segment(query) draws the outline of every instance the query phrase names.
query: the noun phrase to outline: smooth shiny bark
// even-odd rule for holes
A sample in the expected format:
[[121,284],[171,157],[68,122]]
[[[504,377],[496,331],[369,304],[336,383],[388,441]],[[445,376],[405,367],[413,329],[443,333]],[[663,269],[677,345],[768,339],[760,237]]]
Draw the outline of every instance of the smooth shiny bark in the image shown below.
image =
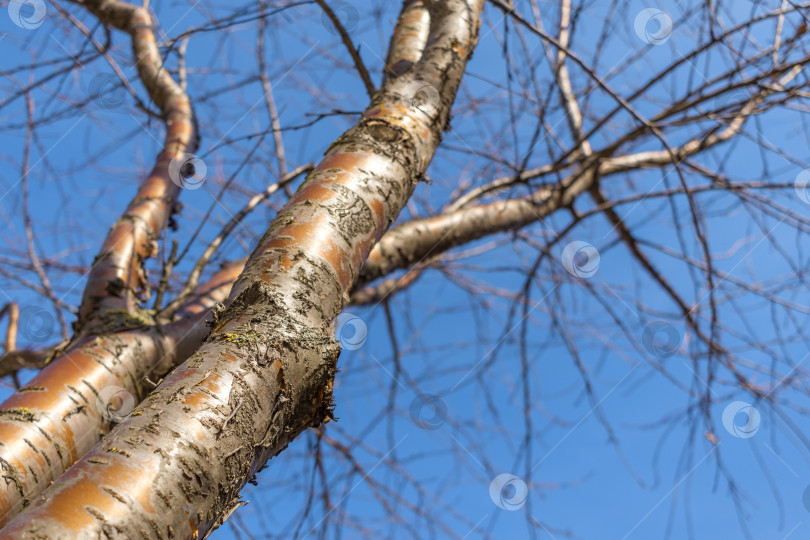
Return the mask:
[[215,305],[225,299],[241,267],[237,265],[220,270],[204,285],[198,289],[198,295],[180,311],[178,321],[162,327],[144,327],[98,337],[85,336],[73,343],[70,349],[49,364],[35,377],[0,405],[0,474],[4,481],[0,486],[0,525],[4,524],[23,509],[79,458],[92,448],[112,426],[130,413],[135,405],[171,370],[195,351],[210,331],[206,321]]
[[72,0],[90,10],[102,23],[130,33],[133,55],[140,79],[152,100],[162,113],[166,128],[164,148],[157,157],[152,171],[143,182],[122,216],[111,228],[91,268],[80,307],[77,329],[85,333],[101,333],[115,321],[114,315],[122,311],[131,314],[138,312],[139,307],[138,294],[148,283],[143,261],[157,253],[157,239],[166,225],[180,191],[180,182],[173,182],[168,169],[172,159],[195,150],[198,142],[190,102],[186,94],[163,67],[161,55],[156,43],[151,17],[147,9],[114,0]]
[[[3,529],[0,538],[87,538],[110,537],[201,538],[223,521],[238,504],[240,489],[262,466],[309,426],[318,425],[331,415],[333,382],[339,349],[330,326],[346,301],[369,250],[395,219],[425,171],[437,147],[467,61],[475,45],[483,0],[431,2],[431,33],[421,59],[405,74],[387,81],[357,125],[333,143],[325,157],[274,220],[250,258],[205,344],[140,404],[136,411],[44,493],[42,498]],[[427,85],[435,89],[438,99],[418,97]]]
[[392,36],[386,63],[384,75],[385,79],[398,76],[404,73],[409,69],[420,59],[428,36],[430,24],[430,16],[424,0],[405,0]]

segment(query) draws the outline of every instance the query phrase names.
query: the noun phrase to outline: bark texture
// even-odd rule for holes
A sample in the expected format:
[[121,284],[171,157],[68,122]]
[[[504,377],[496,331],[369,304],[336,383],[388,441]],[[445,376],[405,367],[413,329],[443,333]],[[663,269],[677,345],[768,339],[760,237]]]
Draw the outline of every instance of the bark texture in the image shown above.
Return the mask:
[[4,482],[0,491],[0,525],[4,524],[23,509],[78,459],[88,451],[154,387],[149,381],[157,382],[196,350],[211,330],[206,324],[211,307],[224,299],[241,267],[237,266],[218,271],[200,290],[200,294],[182,310],[178,321],[163,327],[143,327],[98,337],[84,336],[72,344],[70,350],[50,363],[33,379],[0,405],[0,473]]
[[163,150],[156,159],[155,165],[120,219],[111,228],[91,268],[80,308],[77,329],[87,333],[99,333],[105,323],[109,323],[120,310],[131,314],[139,311],[138,295],[147,284],[147,278],[143,262],[157,252],[157,239],[167,222],[181,188],[170,177],[169,166],[173,158],[195,151],[198,143],[190,103],[187,95],[165,70],[152,27],[152,19],[147,9],[113,0],[72,0],[88,9],[103,23],[129,33],[131,37],[133,54],[140,79],[146,88],[151,99],[161,111],[167,129]]
[[404,73],[414,65],[420,58],[427,39],[430,26],[430,16],[424,0],[405,0],[402,10],[392,36],[384,74],[385,78],[395,77]]
[[385,81],[358,124],[333,143],[322,161],[276,217],[249,260],[205,344],[140,404],[134,413],[45,492],[42,498],[0,532],[0,538],[199,538],[220,524],[239,503],[239,490],[260,468],[305,429],[319,424],[331,415],[331,389],[339,352],[331,324],[343,306],[369,252],[404,206],[435,152],[468,59],[476,41],[483,0],[430,2],[430,35],[420,60],[402,76]]
[[[159,380],[194,351],[210,331],[204,323],[213,304],[224,299],[239,269],[230,268],[218,273],[183,310],[180,321],[162,327],[154,325],[153,318],[139,309],[137,296],[147,281],[143,262],[156,251],[156,238],[165,226],[180,189],[168,173],[172,159],[196,148],[196,137],[189,99],[164,69],[147,9],[112,0],[77,1],[105,24],[129,33],[138,74],[151,99],[163,114],[167,137],[150,176],[144,181],[122,217],[112,227],[90,271],[76,326],[77,336],[63,351],[50,351],[47,358],[58,357],[25,386],[0,405],[0,469],[6,485],[0,494],[0,525],[8,521],[95,444],[120,418],[118,411],[130,401],[137,402],[153,388],[146,379]],[[33,352],[5,363],[26,365]]]

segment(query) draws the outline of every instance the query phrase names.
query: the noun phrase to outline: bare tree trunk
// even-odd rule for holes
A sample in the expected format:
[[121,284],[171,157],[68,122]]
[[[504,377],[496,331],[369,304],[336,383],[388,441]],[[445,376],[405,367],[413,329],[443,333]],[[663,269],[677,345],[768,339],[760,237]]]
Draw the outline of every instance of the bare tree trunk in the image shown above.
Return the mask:
[[200,537],[220,524],[238,504],[240,488],[271,458],[309,426],[317,426],[332,414],[331,388],[340,349],[329,327],[343,306],[371,248],[393,222],[424,173],[438,145],[467,62],[476,42],[483,0],[452,0],[430,3],[430,35],[420,60],[401,76],[388,79],[372,101],[361,121],[332,144],[325,157],[276,217],[249,260],[213,330],[203,346],[140,404],[136,411],[44,493],[38,501],[4,528],[0,538],[17,538],[22,536],[95,538],[101,536]]
[[77,1],[104,23],[129,33],[139,76],[150,96],[161,112],[166,126],[166,140],[152,170],[119,220],[112,226],[90,271],[75,327],[77,334],[64,352],[36,377],[1,405],[0,416],[0,467],[7,488],[0,494],[0,525],[8,521],[95,444],[118,419],[110,412],[130,400],[139,400],[151,389],[147,382],[149,376],[158,380],[197,348],[209,331],[205,324],[208,309],[226,294],[233,277],[233,269],[222,271],[208,287],[209,299],[199,299],[186,310],[184,320],[161,328],[140,310],[138,295],[147,283],[144,263],[157,249],[157,238],[166,225],[180,191],[180,184],[170,178],[169,167],[172,160],[195,148],[197,139],[188,97],[164,68],[147,9],[113,0]]
[[70,350],[52,362],[28,383],[5,401],[0,408],[0,464],[5,487],[0,493],[0,524],[4,524],[28,505],[59,476],[88,451],[152,389],[148,381],[159,381],[172,369],[195,351],[210,331],[206,324],[212,305],[225,299],[239,266],[220,271],[205,285],[200,288],[200,295],[187,305],[178,321],[162,327],[141,328],[97,337],[85,336],[75,341]]

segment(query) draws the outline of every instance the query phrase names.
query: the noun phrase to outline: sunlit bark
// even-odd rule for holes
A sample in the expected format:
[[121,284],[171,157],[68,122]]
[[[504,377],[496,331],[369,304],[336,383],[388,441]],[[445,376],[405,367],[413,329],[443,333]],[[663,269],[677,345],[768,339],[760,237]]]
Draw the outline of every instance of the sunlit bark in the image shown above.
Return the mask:
[[325,157],[273,221],[232,290],[226,310],[217,317],[216,326],[202,348],[165,380],[132,414],[47,491],[39,501],[2,530],[2,539],[29,534],[56,536],[68,533],[77,537],[116,536],[199,537],[222,522],[238,503],[239,491],[258,469],[308,426],[318,425],[331,415],[331,387],[340,348],[329,327],[341,309],[371,247],[395,219],[425,171],[437,147],[467,61],[475,45],[483,0],[431,2],[431,34],[421,58],[411,70],[386,82],[357,125],[335,141]]
[[[582,3],[564,1],[544,8],[494,0],[496,18],[481,56],[502,53],[506,82],[477,71],[456,108],[446,158],[424,177],[449,121],[461,77],[475,44],[483,0],[404,0],[386,55],[370,56],[367,37],[372,17],[387,30],[386,10],[373,13],[357,28],[349,4],[324,1],[256,4],[211,17],[177,35],[151,18],[149,2],[140,7],[115,0],[71,0],[92,15],[89,27],[60,5],[50,4],[93,54],[33,62],[46,81],[85,70],[85,59],[105,58],[139,107],[165,123],[166,139],[139,191],[109,231],[92,267],[39,251],[33,215],[28,210],[29,157],[44,126],[59,115],[34,115],[42,89],[71,104],[75,99],[35,80],[11,93],[26,100],[23,200],[26,248],[22,262],[4,254],[0,275],[50,301],[63,323],[62,309],[78,316],[71,339],[64,323],[61,344],[31,338],[13,300],[0,313],[9,316],[0,377],[28,368],[43,370],[0,406],[0,526],[15,518],[0,538],[202,537],[221,524],[236,507],[243,484],[306,428],[316,426],[307,455],[315,463],[310,495],[322,488],[323,513],[318,515],[316,495],[302,507],[298,527],[320,518],[321,534],[352,527],[351,514],[335,506],[332,464],[321,454],[331,446],[373,492],[391,520],[402,524],[404,511],[453,537],[444,517],[466,521],[441,504],[420,507],[373,478],[351,452],[365,443],[336,425],[323,426],[332,415],[332,386],[340,351],[333,335],[336,315],[347,306],[382,304],[394,356],[389,402],[378,418],[395,418],[402,389],[418,393],[424,379],[411,378],[404,354],[419,349],[398,342],[400,315],[390,297],[411,286],[431,269],[491,310],[491,298],[506,299],[525,319],[504,333],[502,343],[519,327],[527,449],[534,434],[527,324],[543,310],[563,336],[594,404],[599,402],[573,339],[580,325],[565,302],[549,301],[533,308],[536,284],[567,285],[554,250],[588,223],[606,217],[613,233],[593,241],[612,246],[622,241],[653,284],[677,309],[632,298],[619,286],[604,300],[597,280],[577,282],[578,289],[593,295],[640,354],[658,352],[611,310],[615,295],[638,307],[639,324],[653,315],[686,324],[681,350],[690,342],[695,372],[717,368],[758,401],[772,396],[737,366],[755,365],[722,344],[721,333],[730,330],[716,318],[715,306],[738,296],[728,286],[805,316],[807,308],[780,296],[785,289],[718,269],[703,237],[708,195],[715,191],[753,214],[768,241],[767,219],[773,216],[804,234],[810,227],[805,217],[783,207],[776,195],[785,191],[807,200],[806,186],[775,178],[782,168],[765,166],[758,181],[729,177],[721,157],[731,140],[752,142],[796,166],[802,162],[758,136],[755,117],[775,107],[803,111],[806,24],[786,32],[785,18],[807,6],[787,4],[734,26],[718,26],[668,63],[649,66],[636,86],[621,74],[664,48],[635,52],[608,71],[601,37],[593,57],[581,54]],[[204,132],[219,135],[222,113],[244,115],[244,107],[219,104],[233,94],[238,104],[260,80],[269,119],[211,146],[218,176],[213,211],[204,215],[180,257],[166,256],[161,279],[147,279],[145,261],[156,254],[182,190],[169,174],[169,163],[197,147],[197,131],[185,81],[216,82],[226,74],[223,90],[195,94]],[[301,111],[314,120],[299,125],[279,118],[292,105],[274,71],[283,65],[264,38],[282,25],[280,13],[303,20],[314,12],[336,36],[334,49],[322,39],[312,47],[336,65],[327,74],[346,72],[362,81],[371,104],[343,108],[332,86],[304,84],[302,74],[323,71],[319,62],[290,63],[290,79],[325,108]],[[222,71],[186,67],[186,49],[204,52],[197,35],[243,36],[255,22],[257,63],[243,80],[230,78],[240,70],[225,59]],[[679,71],[746,35],[757,20],[776,27],[774,45],[731,53],[735,61],[682,88]],[[361,118],[329,147],[320,165],[291,163],[315,148],[284,146],[284,134],[310,127],[323,119]],[[619,210],[656,201],[669,202],[682,253],[646,233],[646,215],[628,222]],[[137,73],[150,99],[145,105],[116,63],[113,35],[131,43]],[[65,279],[49,282],[48,272],[69,272],[89,279],[80,306],[55,293]],[[659,261],[661,255],[678,258],[704,296],[691,297]],[[427,501],[425,485],[399,468],[404,458],[370,451]],[[490,267],[526,278],[522,289],[475,276]],[[254,251],[197,286],[214,260],[247,255],[233,247],[238,243]],[[710,408],[717,398],[708,384],[700,402],[712,444]],[[486,383],[490,360],[474,365],[463,380]],[[520,263],[495,261],[487,252],[513,246]],[[382,87],[378,92],[364,61],[381,65]],[[681,223],[677,205],[688,198],[692,224]],[[802,383],[773,369],[767,372],[787,387]],[[154,310],[144,309],[151,283],[159,291]],[[269,229],[257,215],[263,210],[278,212]],[[494,138],[480,142],[467,135],[471,126]],[[420,180],[433,181],[433,187],[410,199]],[[81,112],[91,111],[91,100],[80,89]],[[37,275],[39,284],[15,275],[18,268]],[[177,59],[176,82],[162,64]],[[272,134],[274,155],[258,157]],[[766,351],[772,344],[749,339],[752,349]],[[410,219],[392,226],[407,203]],[[605,32],[616,32],[616,15],[609,16]],[[686,248],[698,236],[702,256]],[[25,344],[33,350],[16,350],[18,330]],[[460,367],[444,364],[436,373],[445,375]],[[677,188],[664,182],[669,174],[682,180]],[[239,145],[246,140],[257,143],[248,153]],[[310,173],[294,196],[290,188]],[[453,163],[457,152],[471,163]],[[803,283],[799,269],[790,278]]]
[[135,405],[173,368],[188,357],[202,342],[210,330],[206,323],[212,307],[225,299],[241,266],[233,266],[216,273],[211,280],[199,288],[199,294],[180,312],[178,321],[162,327],[146,327],[95,337],[85,335],[0,406],[0,472],[4,481],[0,496],[0,524],[4,524],[29,504],[80,457],[93,447],[112,426],[130,413]]
[[156,158],[154,167],[121,217],[112,227],[105,240],[89,274],[79,313],[78,328],[85,332],[99,332],[115,320],[114,315],[122,310],[130,314],[137,312],[139,307],[137,295],[147,284],[143,262],[157,252],[157,238],[167,223],[181,188],[177,178],[173,182],[169,172],[170,161],[186,152],[194,152],[197,145],[197,137],[190,103],[187,95],[165,70],[152,27],[152,19],[147,9],[114,0],[73,0],[89,10],[103,23],[129,33],[131,37],[133,54],[141,81],[162,114],[166,127],[166,134],[163,151]]

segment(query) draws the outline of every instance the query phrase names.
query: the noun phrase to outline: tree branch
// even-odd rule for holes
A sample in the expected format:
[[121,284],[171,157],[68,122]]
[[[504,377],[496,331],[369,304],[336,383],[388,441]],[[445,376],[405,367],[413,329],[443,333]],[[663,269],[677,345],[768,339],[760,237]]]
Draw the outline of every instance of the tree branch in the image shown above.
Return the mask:
[[148,282],[143,262],[157,251],[156,240],[165,226],[181,188],[170,178],[169,165],[173,159],[187,152],[194,152],[198,142],[191,108],[188,97],[163,67],[163,63],[152,28],[152,20],[147,9],[114,0],[72,0],[86,8],[103,23],[127,32],[131,35],[133,54],[141,81],[163,116],[167,131],[163,150],[158,156],[152,171],[142,184],[121,218],[112,226],[90,271],[80,307],[77,328],[80,332],[93,333],[104,327],[108,313],[122,310],[130,315],[138,312],[138,293]]
[[[431,7],[431,37],[420,61],[406,76],[391,80],[375,96],[359,123],[335,141],[323,159],[270,225],[233,288],[227,309],[219,315],[211,335],[200,349],[160,385],[134,413],[45,493],[45,497],[0,531],[0,538],[15,538],[35,529],[42,535],[97,536],[109,527],[124,536],[139,535],[139,531],[172,530],[177,537],[201,537],[223,522],[237,504],[240,489],[269,458],[283,450],[301,431],[331,416],[332,386],[339,348],[330,325],[342,308],[370,248],[399,214],[436,151],[467,62],[476,42],[484,0],[446,0]],[[414,100],[415,82],[431,84],[440,95],[434,109]],[[58,515],[51,511],[56,504],[62,509]],[[158,489],[164,497],[150,497]]]
[[154,386],[149,380],[159,380],[194,351],[209,333],[208,321],[216,304],[225,300],[242,266],[237,262],[222,269],[198,290],[198,295],[181,309],[182,319],[162,327],[145,326],[151,322],[133,318],[126,320],[132,326],[130,330],[97,337],[84,336],[75,341],[70,350],[47,363],[63,347],[59,346],[39,351],[13,351],[13,343],[7,339],[7,352],[0,361],[0,374],[10,374],[21,368],[46,367],[22,388],[0,405],[0,462],[4,464],[1,474],[11,488],[0,491],[0,527],[26,507],[70,466],[95,445],[120,417],[126,416],[133,410],[117,410],[118,417],[110,417],[106,408],[114,394],[131,400],[131,406],[140,401]]

